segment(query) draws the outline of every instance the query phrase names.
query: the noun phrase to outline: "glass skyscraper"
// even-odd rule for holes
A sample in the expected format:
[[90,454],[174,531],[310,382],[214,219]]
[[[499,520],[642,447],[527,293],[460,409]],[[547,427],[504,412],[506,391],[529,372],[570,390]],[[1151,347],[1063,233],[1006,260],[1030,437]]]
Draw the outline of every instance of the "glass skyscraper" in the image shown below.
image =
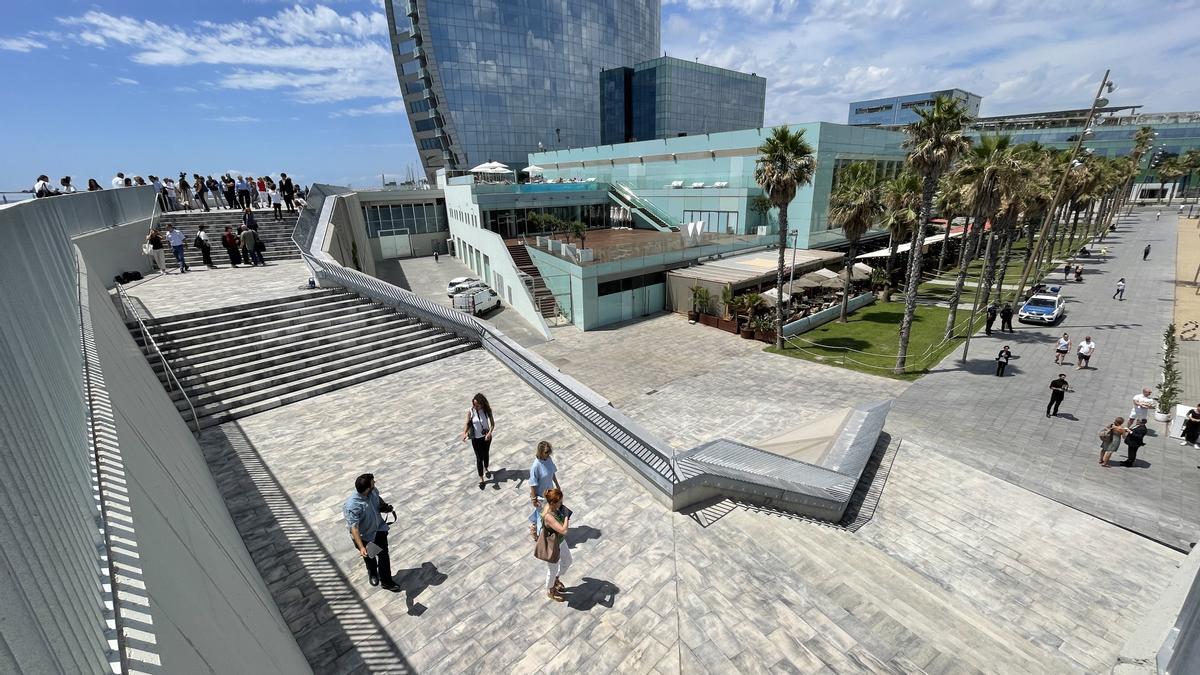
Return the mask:
[[524,166],[529,152],[598,145],[600,141],[600,72],[605,69],[637,63],[660,54],[660,0],[391,0],[386,3],[393,52],[406,110],[419,155],[430,179],[439,167],[462,172],[487,161],[501,161],[517,171]]
[[764,118],[766,80],[753,73],[749,74],[671,57],[660,57],[636,65],[605,70],[600,75],[602,144],[608,144],[747,129],[762,127]]

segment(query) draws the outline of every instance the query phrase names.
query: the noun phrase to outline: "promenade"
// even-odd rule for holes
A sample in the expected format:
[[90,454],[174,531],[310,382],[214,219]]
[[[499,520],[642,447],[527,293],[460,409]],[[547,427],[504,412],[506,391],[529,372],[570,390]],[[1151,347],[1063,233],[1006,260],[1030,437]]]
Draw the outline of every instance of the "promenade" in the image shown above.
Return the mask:
[[[1118,416],[1129,416],[1132,397],[1144,387],[1155,387],[1161,370],[1162,336],[1174,313],[1176,266],[1176,216],[1167,212],[1156,223],[1152,207],[1121,218],[1118,231],[1105,238],[1110,256],[1081,259],[1085,281],[1062,284],[1068,302],[1066,318],[1055,326],[1016,325],[1015,333],[975,336],[964,368],[959,349],[900,396],[888,422],[891,430],[936,452],[928,461],[952,458],[1067,505],[1181,549],[1200,537],[1200,452],[1167,437],[1165,424],[1149,421],[1150,432],[1133,468],[1114,465],[1125,458],[1123,449],[1115,457],[1112,469],[1098,465],[1098,430]],[[1066,331],[1076,345],[1087,334],[1098,344],[1089,369],[1076,370],[1074,347],[1065,367],[1054,364],[1055,339]],[[1049,382],[1064,371],[1072,387],[1057,418],[1045,418]],[[1003,378],[994,377],[995,355],[1007,343],[1014,355]],[[1115,284],[1123,276],[1128,284],[1124,301],[1112,300]],[[1153,246],[1148,261],[1141,260],[1145,244]],[[1049,280],[1059,283],[1062,273],[1054,273]]]

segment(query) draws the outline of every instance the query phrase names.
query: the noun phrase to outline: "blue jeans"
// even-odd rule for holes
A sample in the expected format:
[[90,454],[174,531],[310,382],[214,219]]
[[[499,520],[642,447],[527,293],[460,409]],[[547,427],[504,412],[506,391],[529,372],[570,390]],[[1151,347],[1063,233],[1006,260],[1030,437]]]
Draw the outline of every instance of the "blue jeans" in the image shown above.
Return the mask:
[[179,264],[180,271],[187,271],[188,267],[184,255],[184,248],[182,244],[177,246],[172,246],[173,255]]

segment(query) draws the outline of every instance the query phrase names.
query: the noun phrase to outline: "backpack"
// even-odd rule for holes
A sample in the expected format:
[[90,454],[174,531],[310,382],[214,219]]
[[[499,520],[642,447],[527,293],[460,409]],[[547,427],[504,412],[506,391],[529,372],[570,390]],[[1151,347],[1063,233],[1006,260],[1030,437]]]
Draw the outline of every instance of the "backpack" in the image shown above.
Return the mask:
[[1107,443],[1111,441],[1113,437],[1113,433],[1112,426],[1110,425],[1102,429],[1098,434],[1099,438],[1103,443]]
[[193,247],[199,249],[203,249],[206,245],[203,239],[198,235],[194,239],[193,243]]

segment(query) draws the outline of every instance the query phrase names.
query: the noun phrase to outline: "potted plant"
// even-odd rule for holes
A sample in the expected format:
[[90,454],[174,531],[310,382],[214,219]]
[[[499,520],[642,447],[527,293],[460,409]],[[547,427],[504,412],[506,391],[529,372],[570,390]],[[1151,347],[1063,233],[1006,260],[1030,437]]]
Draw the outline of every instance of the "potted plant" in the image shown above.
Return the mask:
[[711,298],[707,288],[699,285],[690,287],[692,307],[688,314],[689,320],[694,322],[699,320],[701,313],[707,313]]
[[754,329],[752,323],[756,314],[765,304],[760,294],[756,293],[751,293],[741,296],[742,300],[740,305],[745,317],[745,322],[742,324],[740,332],[742,337],[746,339],[754,339]]
[[763,315],[756,317],[753,322],[754,332],[754,338],[760,341],[773,344],[775,340],[774,321],[772,317]]
[[731,285],[726,285],[722,290],[721,301],[723,308],[723,314],[717,326],[722,330],[734,333],[738,333],[738,323],[736,318],[736,314],[740,300],[734,296]]
[[1173,323],[1168,326],[1164,334],[1164,351],[1162,371],[1162,380],[1158,387],[1159,393],[1155,419],[1160,422],[1168,422],[1171,418],[1179,396],[1179,379],[1180,375],[1177,366],[1177,347],[1176,330]]

